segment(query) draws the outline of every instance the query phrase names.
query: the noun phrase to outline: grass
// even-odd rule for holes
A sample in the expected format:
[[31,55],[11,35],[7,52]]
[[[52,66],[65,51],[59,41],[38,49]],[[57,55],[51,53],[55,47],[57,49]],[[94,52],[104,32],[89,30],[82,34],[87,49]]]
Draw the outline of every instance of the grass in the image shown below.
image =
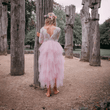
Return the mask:
[[100,52],[101,56],[110,56],[110,49],[100,49]]
[[72,51],[74,52],[72,53],[76,53],[81,54],[81,49],[76,49]]
[[[100,49],[100,55],[103,56],[110,56],[110,49]],[[81,49],[74,49],[76,50],[72,52],[74,53],[78,53],[81,54]]]

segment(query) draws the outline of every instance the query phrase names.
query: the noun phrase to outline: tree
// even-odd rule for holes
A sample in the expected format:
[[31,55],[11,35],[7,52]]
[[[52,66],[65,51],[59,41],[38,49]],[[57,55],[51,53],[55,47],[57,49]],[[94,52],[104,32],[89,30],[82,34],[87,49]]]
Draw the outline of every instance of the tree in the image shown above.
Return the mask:
[[35,36],[36,29],[34,29],[29,32],[27,34],[25,38],[25,45],[30,45],[30,49],[33,49],[34,48]]
[[80,14],[76,13],[74,25],[73,32],[73,40],[75,43],[76,44],[81,44],[82,43],[81,39],[82,41],[82,28],[81,23]]
[[65,30],[64,30],[66,22],[65,19],[66,19],[66,15],[64,11],[57,7],[58,8],[54,8],[54,11],[53,11],[57,17],[57,26],[61,28],[61,33],[59,39],[59,41],[61,45],[64,44],[65,44]]
[[27,32],[35,28],[35,16],[36,8],[35,1],[31,0],[32,1],[26,0],[25,1],[25,28],[26,26],[25,31],[26,35],[27,33]]
[[110,48],[109,45],[110,47],[110,18],[108,19],[102,24],[101,24],[99,28],[100,32],[100,43],[102,47]]

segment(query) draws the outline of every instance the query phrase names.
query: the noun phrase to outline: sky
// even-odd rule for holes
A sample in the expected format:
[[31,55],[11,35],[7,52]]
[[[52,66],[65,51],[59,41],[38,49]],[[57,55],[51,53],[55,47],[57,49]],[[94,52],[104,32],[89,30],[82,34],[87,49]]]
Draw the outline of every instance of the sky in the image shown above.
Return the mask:
[[[101,0],[101,8],[100,6],[99,11],[100,17],[99,24],[101,24],[106,20],[109,18],[110,18],[110,0]],[[76,12],[79,13],[80,13],[80,11],[82,8],[82,0],[53,0],[56,2],[64,6],[64,7],[67,6],[71,5],[72,4],[76,6]]]

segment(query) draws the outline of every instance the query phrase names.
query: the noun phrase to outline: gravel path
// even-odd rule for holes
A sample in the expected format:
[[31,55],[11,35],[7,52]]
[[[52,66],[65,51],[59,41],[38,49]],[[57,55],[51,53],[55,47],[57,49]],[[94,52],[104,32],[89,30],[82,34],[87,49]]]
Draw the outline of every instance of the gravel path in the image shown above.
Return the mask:
[[63,86],[59,88],[60,93],[56,95],[52,94],[52,96],[48,98],[45,94],[46,93],[46,89],[42,90],[40,88],[34,89],[33,87],[29,87],[29,85],[33,83],[33,76],[34,74],[33,67],[34,61],[33,63],[34,55],[32,54],[26,54],[25,57],[25,74],[21,76],[11,76],[9,75],[10,71],[10,56],[9,54],[6,56],[0,56],[0,110],[70,110],[77,109],[80,107],[88,107],[89,109],[93,107],[94,103],[97,103],[105,99],[110,97],[110,61],[105,60],[101,60],[101,67],[95,67],[89,66],[89,62],[83,62],[79,61],[79,58],[77,58],[69,59],[65,58],[65,63],[64,68],[65,66],[64,77],[64,84]]

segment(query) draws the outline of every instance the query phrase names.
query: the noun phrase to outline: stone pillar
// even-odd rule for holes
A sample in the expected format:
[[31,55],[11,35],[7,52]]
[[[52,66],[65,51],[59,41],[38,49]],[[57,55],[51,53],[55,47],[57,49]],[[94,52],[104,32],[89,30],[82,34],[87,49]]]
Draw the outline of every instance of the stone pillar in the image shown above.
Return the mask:
[[[36,33],[39,32],[40,32],[41,27],[44,26],[44,15],[50,13],[48,12],[53,12],[53,0],[36,0]],[[39,54],[39,49],[38,51],[39,47],[39,39],[37,35],[35,39],[34,54],[34,85],[36,86],[40,86],[40,84],[38,80],[39,78],[38,62]]]
[[65,53],[65,57],[69,58],[73,58],[73,30],[75,18],[75,11],[76,9],[74,5],[69,5],[71,6],[66,6],[65,9],[66,17],[66,21],[65,34],[65,48],[64,46]]
[[92,10],[91,11],[90,29],[90,35],[89,33],[90,39],[90,57],[89,62],[91,66],[100,66],[101,65],[100,56],[100,40],[99,25],[99,19],[98,8],[100,8],[101,0],[90,0],[89,5],[89,6]]
[[10,71],[11,75],[17,76],[15,75],[23,75],[24,73],[25,68],[24,61],[24,46],[25,30],[25,1],[23,0],[11,0],[11,73]]
[[90,55],[89,47],[90,43],[89,42],[89,31],[90,21],[89,6],[89,0],[82,0],[82,3],[83,7],[80,13],[81,17],[82,31],[82,41],[81,52],[81,56],[80,61],[88,61],[89,63],[89,55],[90,57],[89,53]]
[[1,11],[2,11],[1,14],[2,16],[0,18],[1,22],[0,20],[0,29],[1,27],[0,31],[1,30],[0,34],[1,32],[0,37],[0,55],[7,55],[7,28],[8,24],[7,11],[7,4],[3,4],[6,2],[2,2],[3,5],[0,6],[2,6]]
[[2,46],[1,42],[2,38],[2,1],[0,0],[0,55],[2,52],[1,50]]

